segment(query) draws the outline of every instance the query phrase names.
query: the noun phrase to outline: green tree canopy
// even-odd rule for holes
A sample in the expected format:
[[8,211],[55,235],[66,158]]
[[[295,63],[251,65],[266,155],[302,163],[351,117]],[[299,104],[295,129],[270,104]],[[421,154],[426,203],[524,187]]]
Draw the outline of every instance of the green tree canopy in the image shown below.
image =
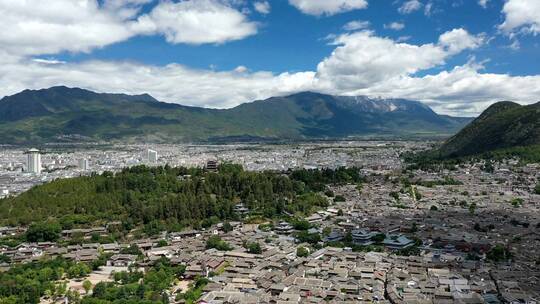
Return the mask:
[[37,222],[30,225],[26,233],[26,240],[30,242],[38,242],[55,241],[59,239],[60,233],[62,229],[60,225],[56,222]]

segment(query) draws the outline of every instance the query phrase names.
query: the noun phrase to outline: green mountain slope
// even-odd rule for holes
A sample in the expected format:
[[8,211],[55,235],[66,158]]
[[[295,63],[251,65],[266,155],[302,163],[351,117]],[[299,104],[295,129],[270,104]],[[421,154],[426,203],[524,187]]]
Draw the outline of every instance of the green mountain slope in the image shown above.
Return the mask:
[[524,106],[511,102],[506,101],[494,104],[487,109],[477,118],[455,135],[446,141],[439,149],[439,155],[443,157],[457,157],[473,155],[501,149],[505,149],[523,146],[530,146],[540,144],[540,103]]
[[402,99],[371,99],[364,97],[343,97],[307,92],[243,104],[234,108],[222,110],[192,107],[160,102],[148,95],[101,94],[82,89],[59,86],[40,90],[28,90],[0,99],[0,143],[29,143],[51,141],[109,140],[134,141],[175,142],[237,139],[246,138],[291,139],[329,138],[372,135],[395,136],[441,136],[453,134],[468,122],[469,118],[456,118],[437,114],[421,103]]

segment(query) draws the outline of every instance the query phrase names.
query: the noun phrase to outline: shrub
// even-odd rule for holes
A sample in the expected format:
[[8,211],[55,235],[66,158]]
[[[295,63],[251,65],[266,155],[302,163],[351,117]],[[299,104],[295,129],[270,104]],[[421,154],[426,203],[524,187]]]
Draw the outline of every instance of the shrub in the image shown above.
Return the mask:
[[473,215],[474,215],[475,212],[477,207],[476,205],[477,204],[473,202],[473,204],[472,202],[469,206],[469,213]]
[[251,242],[253,243],[248,243],[246,247],[248,252],[254,254],[260,254],[262,253],[262,249],[259,243],[257,242]]
[[492,248],[486,255],[487,259],[490,260],[495,261],[493,262],[505,261],[511,258],[511,254],[507,248],[500,244],[498,244]]
[[144,254],[142,252],[136,244],[131,244],[130,246],[122,249],[120,251],[121,254],[128,254],[140,256]]
[[390,192],[389,196],[395,199],[396,201],[399,200],[399,193],[394,191]]
[[383,233],[379,233],[377,234],[372,237],[371,238],[372,241],[378,244],[383,242],[386,237],[387,236]]
[[297,257],[308,257],[309,255],[309,250],[307,248],[303,247],[298,247],[296,253]]
[[67,274],[69,278],[81,278],[87,276],[91,271],[90,267],[87,265],[83,263],[77,263],[68,268],[67,273]]
[[2,254],[0,254],[0,264],[3,263],[9,263],[11,262],[11,258],[9,256]]
[[311,228],[311,224],[307,221],[302,219],[296,219],[292,221],[292,224],[295,230],[307,230]]
[[267,232],[271,231],[273,228],[273,224],[269,223],[265,224],[260,224],[258,227],[258,229],[262,231]]
[[345,202],[346,200],[344,196],[340,195],[336,195],[334,198],[334,202]]
[[232,225],[228,222],[226,222],[224,223],[222,228],[225,233],[232,231],[233,229]]
[[89,280],[85,280],[82,285],[87,295],[88,293],[91,289],[92,288],[92,284]]
[[212,235],[214,236],[209,237],[206,243],[206,248],[209,249],[214,248],[220,251],[227,251],[232,250],[232,247],[226,242],[222,240],[219,236],[216,235]]
[[319,233],[311,233],[311,234],[306,231],[301,231],[297,233],[296,233],[295,237],[297,238],[299,242],[304,243],[316,244],[317,243],[321,241],[321,237]]
[[514,208],[516,208],[520,207],[523,203],[523,199],[519,198],[515,198],[511,200],[511,203]]

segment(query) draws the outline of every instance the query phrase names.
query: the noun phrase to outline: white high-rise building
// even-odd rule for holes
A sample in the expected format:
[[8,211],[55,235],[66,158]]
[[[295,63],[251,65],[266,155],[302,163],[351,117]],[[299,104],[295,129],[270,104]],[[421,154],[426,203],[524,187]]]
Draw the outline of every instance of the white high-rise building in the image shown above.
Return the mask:
[[27,172],[30,172],[38,174],[41,173],[42,168],[41,165],[41,155],[39,150],[34,148],[32,148],[26,152],[27,156]]
[[148,161],[154,163],[158,161],[158,155],[157,151],[150,149],[148,149],[147,152],[147,157]]
[[86,171],[90,169],[89,162],[89,160],[87,159],[79,159],[78,164],[80,170]]

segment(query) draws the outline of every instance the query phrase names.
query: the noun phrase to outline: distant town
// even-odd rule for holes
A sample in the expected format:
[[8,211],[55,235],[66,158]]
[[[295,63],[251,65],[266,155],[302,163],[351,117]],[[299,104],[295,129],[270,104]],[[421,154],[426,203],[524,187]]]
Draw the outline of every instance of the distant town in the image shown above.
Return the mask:
[[89,174],[93,172],[116,171],[126,167],[144,164],[152,166],[162,165],[196,167],[205,167],[208,161],[229,162],[242,165],[248,171],[262,171],[267,170],[280,171],[297,168],[337,168],[343,166],[354,167],[377,167],[388,170],[398,169],[401,164],[399,153],[408,149],[425,147],[427,145],[411,142],[357,142],[312,143],[285,145],[255,145],[247,144],[225,145],[111,145],[79,148],[75,147],[47,146],[40,150],[36,148],[22,148],[6,146],[0,152],[0,196],[15,195],[24,191],[35,185],[59,178],[66,178]]
[[[283,172],[294,169],[357,168],[365,181],[359,184],[329,184],[321,195],[330,202],[329,206],[301,218],[253,220],[253,211],[241,201],[234,206],[235,219],[177,231],[160,231],[152,236],[133,231],[124,239],[110,238],[121,222],[113,221],[98,226],[63,229],[57,241],[39,242],[22,241],[11,245],[6,240],[21,239],[28,235],[27,226],[0,226],[0,256],[4,257],[0,267],[5,271],[17,265],[58,257],[72,261],[61,292],[40,297],[40,303],[77,303],[79,297],[94,295],[105,281],[123,287],[121,276],[140,272],[144,278],[165,260],[170,267],[184,267],[159,295],[161,303],[527,303],[537,303],[540,299],[540,261],[537,250],[540,244],[540,195],[535,190],[540,173],[540,165],[524,165],[513,159],[489,164],[481,160],[434,172],[407,168],[401,156],[404,152],[424,149],[430,144],[404,141],[350,141],[282,145],[138,145],[74,148],[45,147],[41,149],[4,148],[0,155],[0,176],[2,196],[12,197],[34,186],[54,180],[119,170],[136,165],[197,167],[214,171],[224,163],[238,164],[248,171],[268,171]],[[79,273],[71,268],[95,263],[101,261],[96,267]]]

